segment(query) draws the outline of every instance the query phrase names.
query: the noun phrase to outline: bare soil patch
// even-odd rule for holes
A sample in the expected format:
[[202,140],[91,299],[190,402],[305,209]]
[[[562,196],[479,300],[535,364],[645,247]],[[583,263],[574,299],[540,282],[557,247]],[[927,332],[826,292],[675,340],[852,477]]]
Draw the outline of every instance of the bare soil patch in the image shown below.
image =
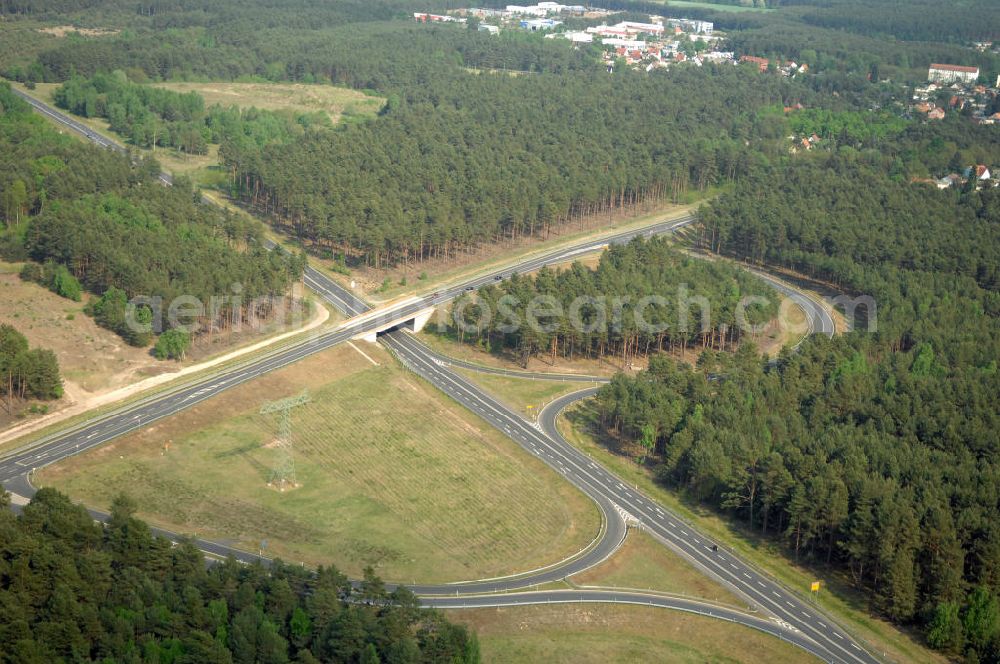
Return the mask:
[[[12,415],[0,408],[0,432],[13,427],[35,426],[63,416],[107,403],[109,397],[125,398],[128,386],[141,387],[141,381],[191,370],[207,360],[300,328],[309,321],[309,316],[286,320],[295,324],[284,327],[273,321],[257,327],[249,326],[219,334],[197,336],[187,357],[182,362],[157,360],[148,349],[129,346],[116,334],[99,326],[84,311],[85,302],[75,302],[61,297],[36,284],[22,281],[17,275],[20,265],[0,264],[0,322],[12,325],[28,338],[31,347],[48,348],[56,354],[64,381],[64,398],[54,402],[17,404]],[[325,310],[315,312],[311,321],[326,320]],[[297,293],[301,296],[302,286],[296,285]]]
[[85,37],[95,38],[100,37],[112,36],[120,33],[120,30],[115,29],[95,28],[84,28],[66,25],[68,26],[55,26],[40,28],[36,29],[41,33],[46,34],[59,38],[63,38],[70,34],[75,33]]

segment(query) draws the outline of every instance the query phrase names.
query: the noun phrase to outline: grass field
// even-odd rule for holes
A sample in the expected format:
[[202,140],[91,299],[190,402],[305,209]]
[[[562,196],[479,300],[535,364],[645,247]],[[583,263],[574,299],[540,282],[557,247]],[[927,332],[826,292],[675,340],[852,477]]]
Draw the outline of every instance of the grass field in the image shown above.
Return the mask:
[[672,664],[806,664],[820,661],[807,653],[776,638],[745,627],[709,618],[655,608],[615,605],[568,605],[557,605],[450,611],[446,614],[451,620],[471,625],[478,633],[483,662],[510,664],[544,662],[548,664],[599,664],[649,662],[668,662]]
[[821,578],[827,590],[820,599],[820,606],[852,633],[878,651],[886,653],[889,661],[908,662],[945,663],[946,658],[924,647],[918,638],[901,630],[888,622],[870,615],[866,609],[866,602],[839,577],[793,563],[773,540],[759,538],[756,533],[750,533],[711,510],[685,501],[653,481],[650,469],[639,466],[628,457],[613,453],[591,434],[594,414],[590,405],[585,402],[569,409],[560,420],[559,427],[565,438],[626,481],[636,485],[651,497],[688,520],[708,536],[733,551],[805,598],[811,581]]
[[206,108],[216,104],[244,108],[254,107],[264,110],[289,110],[297,112],[324,111],[335,124],[345,118],[374,116],[386,102],[383,98],[366,95],[356,90],[328,85],[310,85],[294,83],[173,82],[153,84],[153,85],[183,93],[196,92],[205,99]]
[[580,586],[596,586],[659,591],[726,604],[738,609],[746,609],[746,601],[718,582],[710,578],[657,540],[643,531],[631,528],[623,545],[613,556],[601,564],[573,577],[572,584]]
[[[141,517],[171,529],[225,541],[253,551],[266,539],[268,554],[307,564],[332,563],[354,575],[371,563],[385,579],[405,582],[471,579],[522,571],[556,561],[583,548],[599,531],[599,517],[592,502],[506,438],[397,365],[382,348],[365,345],[361,348],[379,367],[348,346],[333,349],[229,391],[137,433],[40,472],[39,484],[56,486],[90,505],[105,507],[124,488],[138,501]],[[297,394],[308,387],[314,400],[293,413],[297,474],[302,488],[280,493],[266,486],[278,452],[264,446],[275,438],[276,420],[257,414],[262,402]]]
[[595,386],[595,383],[585,383],[515,378],[487,374],[459,368],[458,372],[464,375],[504,403],[515,412],[528,419],[535,420],[540,410],[551,401],[562,395]]

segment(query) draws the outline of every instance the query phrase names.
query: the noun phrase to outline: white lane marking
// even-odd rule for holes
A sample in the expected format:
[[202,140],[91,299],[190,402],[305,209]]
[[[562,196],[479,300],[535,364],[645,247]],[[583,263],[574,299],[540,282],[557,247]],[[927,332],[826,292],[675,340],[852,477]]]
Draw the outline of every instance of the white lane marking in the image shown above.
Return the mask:
[[834,636],[839,639],[842,640],[843,640],[843,636],[842,636],[838,633],[834,632],[833,635]]

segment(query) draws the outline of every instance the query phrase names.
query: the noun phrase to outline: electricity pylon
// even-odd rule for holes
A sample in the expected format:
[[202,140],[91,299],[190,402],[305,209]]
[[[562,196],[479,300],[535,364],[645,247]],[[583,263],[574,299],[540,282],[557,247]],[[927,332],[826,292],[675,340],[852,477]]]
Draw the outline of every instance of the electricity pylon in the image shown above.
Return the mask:
[[312,400],[306,390],[301,395],[267,403],[262,406],[259,412],[263,415],[279,412],[279,422],[278,437],[275,442],[279,452],[278,461],[273,471],[268,486],[277,486],[281,492],[287,487],[293,488],[297,486],[294,461],[292,451],[290,410],[308,403]]

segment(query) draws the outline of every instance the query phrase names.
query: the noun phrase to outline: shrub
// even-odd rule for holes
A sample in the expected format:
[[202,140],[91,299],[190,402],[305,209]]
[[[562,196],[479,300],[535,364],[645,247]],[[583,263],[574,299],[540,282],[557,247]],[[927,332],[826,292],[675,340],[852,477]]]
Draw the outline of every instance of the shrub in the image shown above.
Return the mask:
[[190,335],[185,331],[178,329],[170,329],[163,333],[159,338],[153,350],[154,355],[161,360],[171,359],[176,360],[183,359],[191,343]]

